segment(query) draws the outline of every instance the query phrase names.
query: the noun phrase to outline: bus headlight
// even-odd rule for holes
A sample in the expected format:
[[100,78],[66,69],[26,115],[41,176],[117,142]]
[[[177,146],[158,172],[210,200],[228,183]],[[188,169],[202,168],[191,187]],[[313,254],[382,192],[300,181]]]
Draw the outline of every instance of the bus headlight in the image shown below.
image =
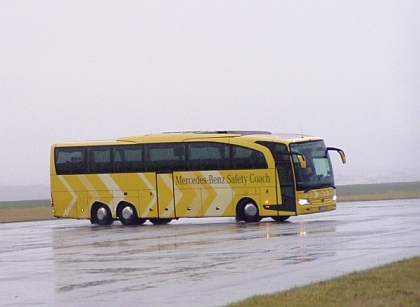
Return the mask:
[[337,196],[335,194],[332,199],[334,200],[332,201],[336,201],[337,200]]
[[299,205],[303,206],[311,204],[309,203],[311,202],[307,199],[303,198],[304,199],[299,199],[298,201]]

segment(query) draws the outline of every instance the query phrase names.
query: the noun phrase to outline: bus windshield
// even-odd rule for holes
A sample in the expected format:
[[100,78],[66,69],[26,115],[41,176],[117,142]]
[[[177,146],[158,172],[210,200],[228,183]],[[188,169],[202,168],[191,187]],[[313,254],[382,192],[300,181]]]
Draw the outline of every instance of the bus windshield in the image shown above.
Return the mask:
[[329,156],[328,151],[323,141],[313,141],[315,142],[299,143],[294,143],[290,145],[291,152],[292,151],[298,152],[304,155],[307,161],[307,168],[302,169],[296,156],[293,157],[297,182],[297,190],[302,190],[307,191],[312,189],[321,188],[334,187],[334,180],[331,162]]

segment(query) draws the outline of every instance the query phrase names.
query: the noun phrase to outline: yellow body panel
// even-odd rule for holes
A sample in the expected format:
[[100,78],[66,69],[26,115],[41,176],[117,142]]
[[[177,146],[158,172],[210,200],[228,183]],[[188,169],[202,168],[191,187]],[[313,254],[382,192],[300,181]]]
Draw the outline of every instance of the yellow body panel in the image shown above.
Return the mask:
[[[70,143],[53,145],[51,149],[51,192],[54,203],[53,216],[83,219],[91,218],[91,208],[96,203],[104,204],[109,207],[113,219],[117,218],[117,208],[122,202],[132,204],[140,218],[218,217],[229,217],[236,216],[236,208],[239,202],[246,197],[256,202],[260,216],[297,215],[333,210],[336,206],[334,188],[329,188],[314,190],[305,193],[301,191],[296,192],[296,211],[282,210],[282,192],[273,156],[268,148],[254,142],[261,140],[271,142],[280,141],[286,145],[296,142],[306,142],[323,139],[317,137],[285,136],[267,134],[243,135],[234,132],[222,134],[208,133],[187,133],[150,135],[120,138],[115,141]],[[257,150],[265,156],[268,168],[264,169],[204,171],[191,171],[156,173],[151,172],[57,175],[55,168],[54,151],[55,147],[75,147],[143,144],[153,144],[171,142],[201,142],[199,141],[232,144]],[[309,199],[309,205],[299,206],[299,199]]]
[[275,174],[275,170],[265,169],[263,170],[224,171],[205,171],[169,173],[165,174],[143,173],[117,174],[103,174],[56,176],[52,176],[52,194],[54,201],[54,216],[60,217],[83,218],[90,218],[90,210],[95,201],[108,205],[114,218],[116,218],[116,210],[119,203],[123,201],[132,204],[140,217],[147,218],[157,217],[168,218],[214,216],[235,216],[236,205],[242,199],[246,197],[254,200],[258,206],[261,216],[270,216],[278,214],[270,210],[265,210],[263,206],[277,204]]
[[309,205],[302,206],[298,204],[296,205],[298,215],[304,214],[315,213],[334,210],[336,209],[335,190],[332,188],[327,188],[323,189],[312,190],[306,193],[301,191],[297,191],[296,196],[297,194],[297,203],[301,199],[308,199],[310,203]]
[[158,205],[159,209],[158,212],[159,217],[164,218],[174,218],[175,216],[174,190],[173,185],[172,178],[172,174],[157,174],[158,192]]
[[90,209],[95,202],[100,202],[108,205],[114,218],[116,217],[116,209],[118,204],[123,201],[133,204],[139,216],[147,218],[158,217],[156,185],[155,175],[151,173],[132,173],[128,174],[100,174],[56,176],[51,177],[52,196],[54,200],[53,215],[59,217],[86,218],[90,218]]

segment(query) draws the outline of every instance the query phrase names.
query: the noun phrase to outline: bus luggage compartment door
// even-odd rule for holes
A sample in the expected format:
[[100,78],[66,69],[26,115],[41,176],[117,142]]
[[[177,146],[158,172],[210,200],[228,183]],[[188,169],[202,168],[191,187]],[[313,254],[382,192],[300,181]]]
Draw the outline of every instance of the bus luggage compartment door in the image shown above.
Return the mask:
[[175,218],[175,213],[174,192],[173,177],[172,173],[166,173],[164,174],[156,174],[157,180],[158,207],[159,217],[162,218]]

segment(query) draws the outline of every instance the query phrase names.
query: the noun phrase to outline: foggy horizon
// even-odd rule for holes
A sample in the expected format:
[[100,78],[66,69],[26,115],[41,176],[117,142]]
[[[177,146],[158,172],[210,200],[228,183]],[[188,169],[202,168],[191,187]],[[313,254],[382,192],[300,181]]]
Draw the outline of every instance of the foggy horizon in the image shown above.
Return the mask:
[[335,2],[331,1],[310,2],[298,1],[227,2],[217,1],[186,2],[182,1],[91,1],[75,3],[71,1],[1,1],[0,6],[0,54],[2,68],[0,72],[0,134],[1,140],[0,185],[49,185],[50,145],[60,142],[115,139],[125,136],[172,131],[217,130],[263,130],[311,135],[323,137],[327,145],[344,149],[348,163],[343,165],[338,155],[331,153],[336,178],[406,177],[407,181],[420,180],[420,161],[417,157],[420,150],[420,2],[406,1]]

